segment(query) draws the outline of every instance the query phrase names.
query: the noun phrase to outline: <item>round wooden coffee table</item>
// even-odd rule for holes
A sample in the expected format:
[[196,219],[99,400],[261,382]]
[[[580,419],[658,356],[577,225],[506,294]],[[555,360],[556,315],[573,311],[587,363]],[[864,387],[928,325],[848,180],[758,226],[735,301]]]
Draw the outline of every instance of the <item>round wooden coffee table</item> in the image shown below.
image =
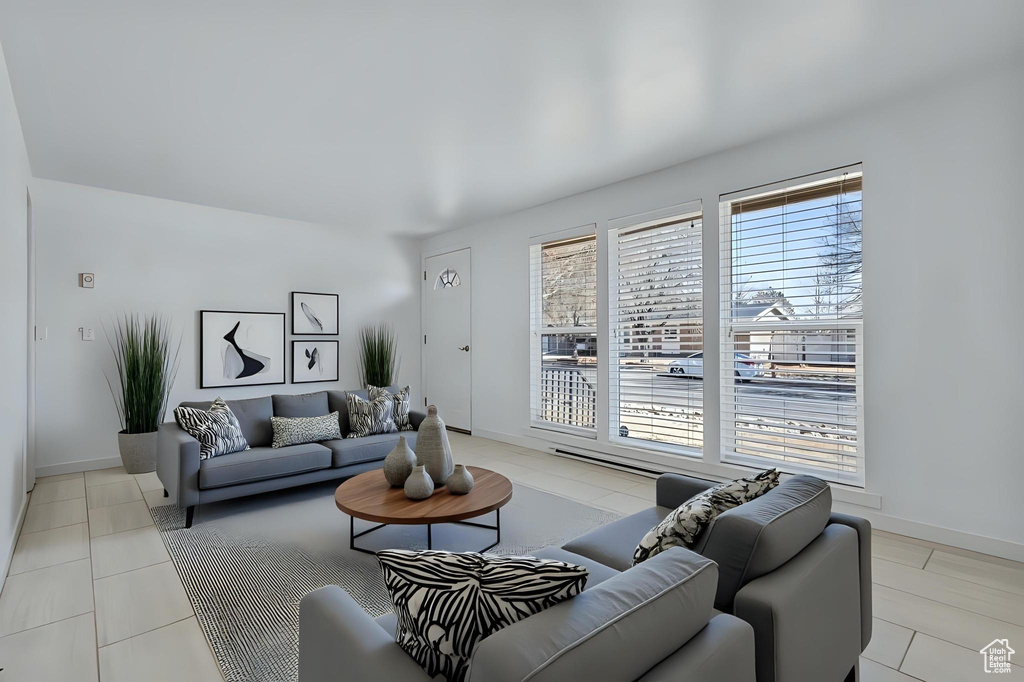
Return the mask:
[[[496,530],[496,541],[479,551],[488,551],[500,542],[500,508],[510,501],[513,490],[512,484],[505,476],[479,467],[467,466],[475,481],[473,489],[466,495],[453,495],[444,486],[437,488],[431,497],[424,500],[414,501],[407,498],[402,488],[391,488],[380,469],[362,473],[345,481],[336,489],[335,498],[336,506],[350,516],[350,549],[375,555],[375,552],[355,546],[355,539],[389,525],[427,525],[427,549],[432,549],[432,524],[455,523]],[[491,525],[465,520],[494,511],[496,515],[495,524]],[[356,534],[354,529],[355,518],[379,524]]]

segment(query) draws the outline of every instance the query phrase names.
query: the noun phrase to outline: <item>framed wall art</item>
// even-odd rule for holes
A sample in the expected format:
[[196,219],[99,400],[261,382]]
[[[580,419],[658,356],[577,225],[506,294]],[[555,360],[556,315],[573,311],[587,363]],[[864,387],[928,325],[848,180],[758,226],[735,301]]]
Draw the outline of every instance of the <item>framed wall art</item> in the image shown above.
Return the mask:
[[285,384],[285,314],[267,312],[218,311],[204,310],[200,312],[200,388],[212,388],[277,384]]
[[303,292],[291,292],[291,303],[292,335],[339,335],[339,294],[333,294]]
[[333,382],[339,381],[339,342],[332,340],[292,340],[292,383]]

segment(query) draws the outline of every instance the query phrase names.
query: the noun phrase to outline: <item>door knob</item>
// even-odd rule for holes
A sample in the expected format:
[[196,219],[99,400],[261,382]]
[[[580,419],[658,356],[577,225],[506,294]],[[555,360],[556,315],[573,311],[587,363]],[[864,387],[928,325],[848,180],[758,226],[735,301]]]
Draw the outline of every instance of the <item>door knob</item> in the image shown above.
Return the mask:
[[467,345],[465,346],[461,347],[458,349],[465,352],[469,352],[471,346]]

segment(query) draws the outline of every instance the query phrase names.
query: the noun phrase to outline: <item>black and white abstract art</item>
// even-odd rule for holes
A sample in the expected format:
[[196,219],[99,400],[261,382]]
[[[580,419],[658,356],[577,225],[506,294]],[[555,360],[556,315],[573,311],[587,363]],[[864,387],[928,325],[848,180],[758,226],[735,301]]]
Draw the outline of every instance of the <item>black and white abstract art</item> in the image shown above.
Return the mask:
[[304,341],[292,340],[292,383],[329,382],[339,381],[339,341]]
[[216,311],[200,311],[200,388],[285,384],[285,314],[278,313]]
[[305,292],[292,292],[291,312],[292,316],[292,335],[337,335],[339,331],[339,296],[335,294],[328,294]]

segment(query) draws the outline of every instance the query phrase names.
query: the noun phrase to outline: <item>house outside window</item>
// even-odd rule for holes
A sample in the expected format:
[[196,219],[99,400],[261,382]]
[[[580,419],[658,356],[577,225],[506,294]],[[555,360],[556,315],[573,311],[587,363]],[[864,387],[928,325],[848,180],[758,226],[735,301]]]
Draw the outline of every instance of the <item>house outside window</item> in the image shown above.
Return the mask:
[[721,308],[722,312],[720,373],[722,461],[755,466],[775,466],[794,473],[808,473],[834,481],[863,487],[864,477],[862,243],[862,171],[858,166],[720,197]]

